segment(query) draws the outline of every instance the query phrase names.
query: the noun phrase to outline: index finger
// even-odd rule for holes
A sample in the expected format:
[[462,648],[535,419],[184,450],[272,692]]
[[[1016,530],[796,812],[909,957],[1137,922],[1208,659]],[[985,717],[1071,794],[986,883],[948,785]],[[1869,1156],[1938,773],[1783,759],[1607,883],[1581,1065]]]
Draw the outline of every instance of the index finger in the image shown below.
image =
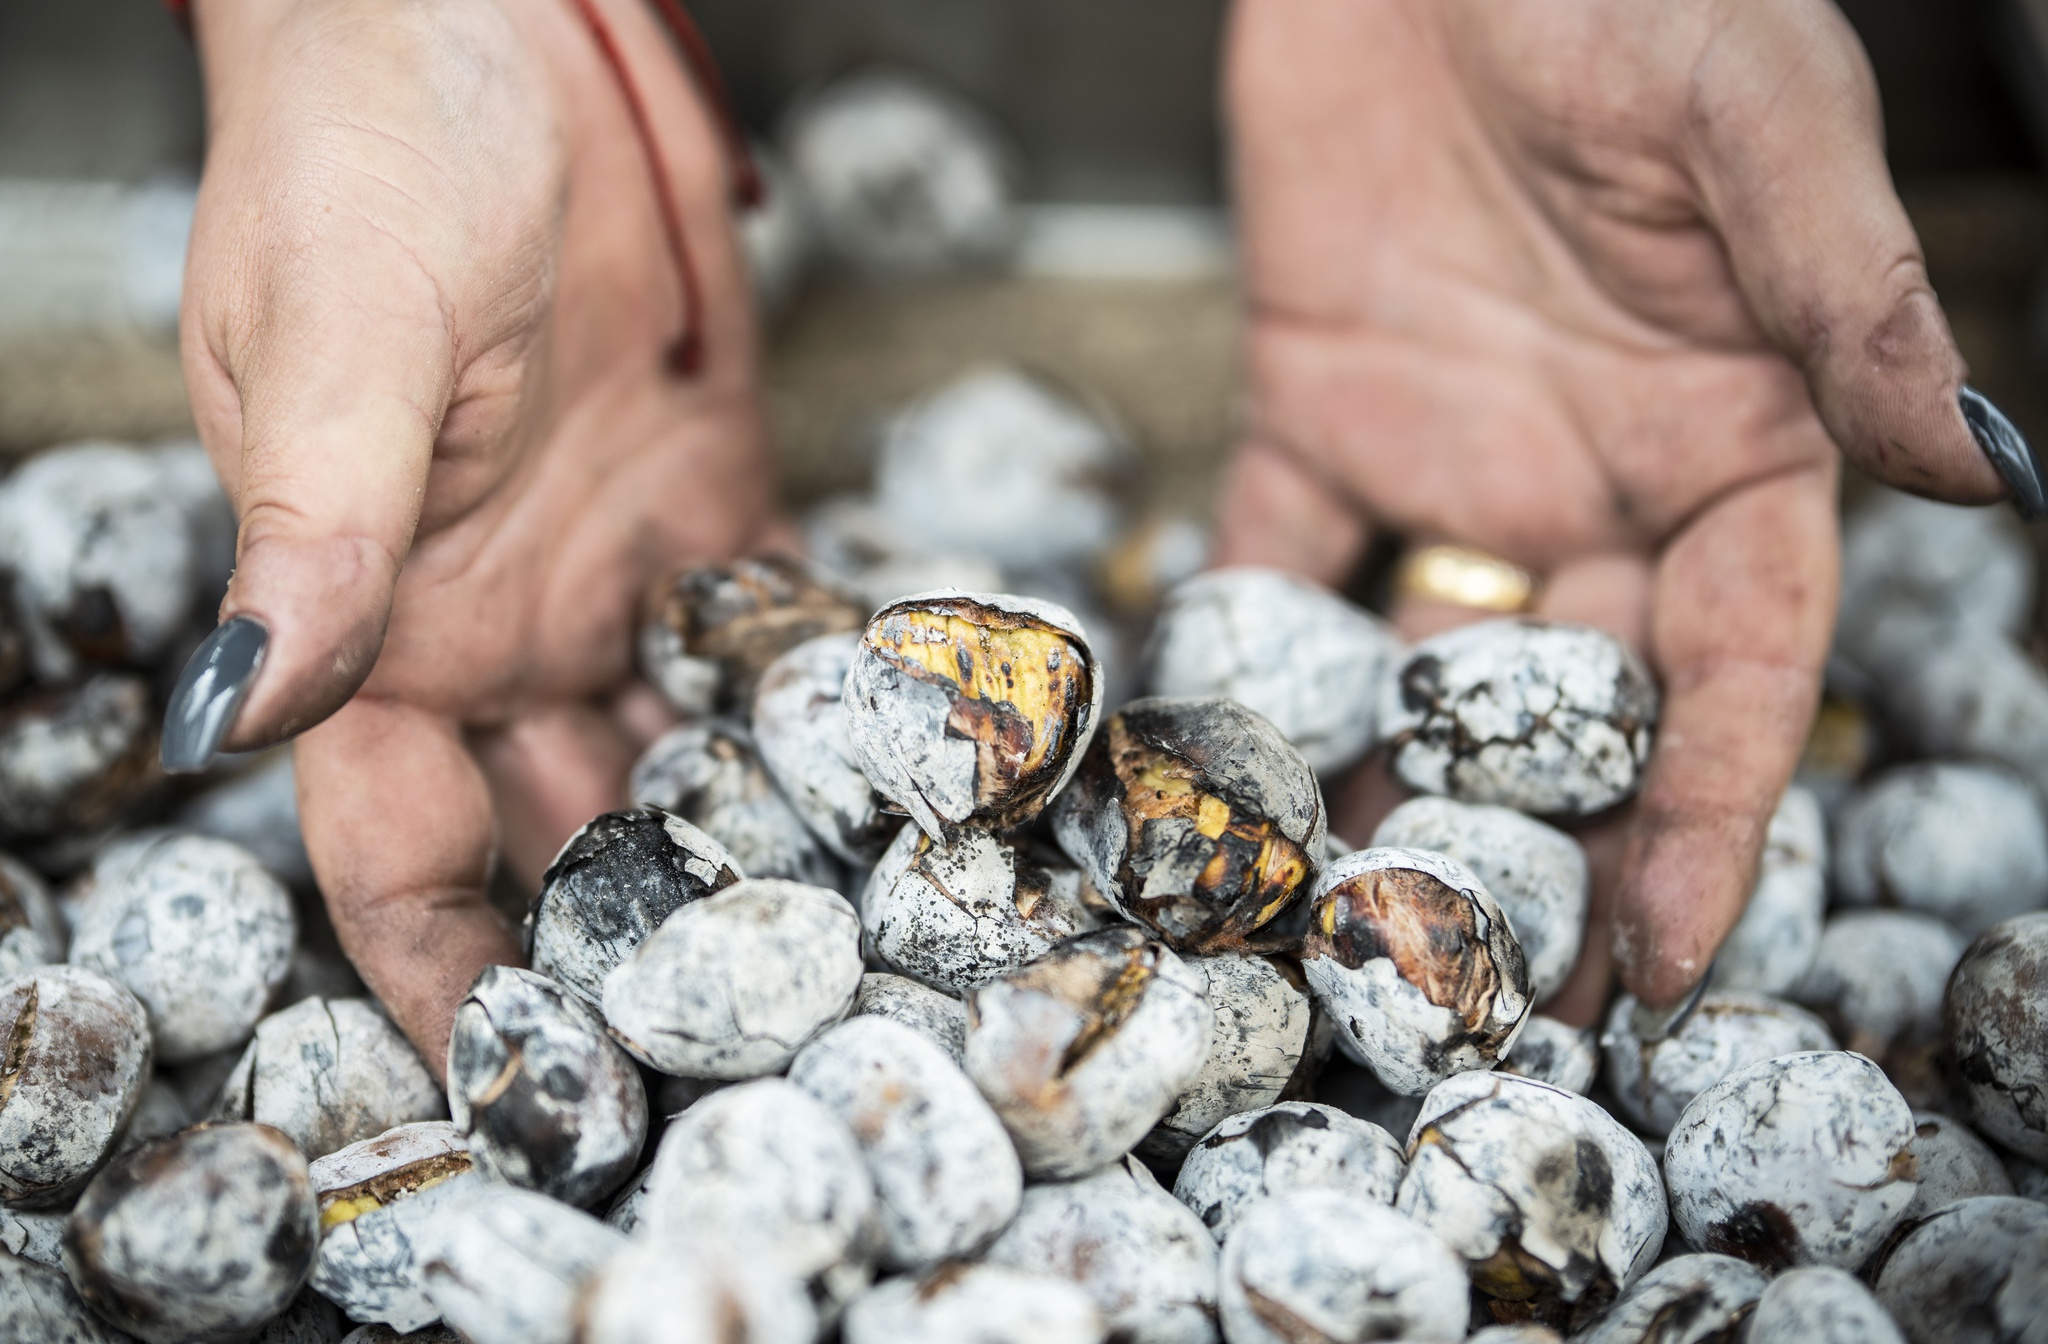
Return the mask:
[[1680,1001],[1706,973],[1717,948],[1743,912],[1754,881],[1768,821],[1793,773],[1817,706],[1838,588],[1834,464],[1823,462],[1765,478],[1711,505],[1672,540],[1661,557],[1654,580],[1650,654],[1666,687],[1659,733],[1625,849],[1616,901],[1614,946],[1624,985],[1645,1003],[1662,1007]]

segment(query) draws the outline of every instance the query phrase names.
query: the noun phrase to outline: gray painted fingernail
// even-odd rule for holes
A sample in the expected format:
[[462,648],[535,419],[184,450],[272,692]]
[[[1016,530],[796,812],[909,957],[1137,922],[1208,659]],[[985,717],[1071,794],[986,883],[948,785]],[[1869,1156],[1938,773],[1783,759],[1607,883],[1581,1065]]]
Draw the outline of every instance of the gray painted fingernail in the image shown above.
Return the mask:
[[2030,521],[2048,514],[2048,484],[2041,464],[2024,436],[1990,400],[1966,384],[1959,391],[1959,405],[1976,442],[2010,490],[2013,506],[2022,518]]
[[167,773],[192,773],[206,769],[233,725],[241,704],[262,665],[268,638],[266,627],[250,616],[236,616],[218,626],[196,649],[184,667],[167,707],[160,748],[160,762]]
[[1711,962],[1705,974],[1678,1004],[1661,1009],[1638,1003],[1631,1012],[1631,1027],[1636,1038],[1645,1043],[1659,1043],[1679,1031],[1697,1008],[1712,977],[1714,966]]

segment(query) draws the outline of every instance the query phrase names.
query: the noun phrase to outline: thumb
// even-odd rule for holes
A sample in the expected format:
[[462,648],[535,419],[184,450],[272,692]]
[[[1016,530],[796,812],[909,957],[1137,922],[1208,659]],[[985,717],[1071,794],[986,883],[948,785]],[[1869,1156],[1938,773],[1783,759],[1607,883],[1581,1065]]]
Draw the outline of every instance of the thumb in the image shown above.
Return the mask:
[[[1894,190],[1884,157],[1877,88],[1862,49],[1846,20],[1829,0],[1747,4],[1717,32],[1695,70],[1689,156],[1706,211],[1723,238],[1737,283],[1769,339],[1802,367],[1817,411],[1837,445],[1866,471],[1898,488],[1960,503],[1987,503],[2007,493],[1960,403],[1966,369],[1929,282],[1920,245]],[[2014,458],[2032,463],[2022,445]]]
[[334,225],[339,212],[316,212],[310,237],[291,247],[254,246],[249,283],[208,291],[201,250],[209,240],[195,236],[196,316],[188,322],[186,349],[197,351],[231,411],[208,428],[216,461],[235,501],[239,522],[236,570],[221,610],[222,623],[190,660],[167,709],[162,755],[166,770],[201,770],[219,749],[248,750],[287,738],[321,721],[347,702],[374,667],[384,637],[399,571],[417,527],[431,456],[453,383],[453,344],[436,286],[389,233]]

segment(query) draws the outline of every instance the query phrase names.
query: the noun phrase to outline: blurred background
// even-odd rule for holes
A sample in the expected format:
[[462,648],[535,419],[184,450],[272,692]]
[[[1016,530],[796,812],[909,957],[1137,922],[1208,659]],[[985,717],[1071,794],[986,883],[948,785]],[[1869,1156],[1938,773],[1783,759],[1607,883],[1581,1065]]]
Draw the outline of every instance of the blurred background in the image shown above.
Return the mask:
[[[699,0],[695,12],[728,75],[743,122],[762,143],[786,139],[791,106],[846,73],[877,66],[924,74],[980,111],[1009,147],[1017,236],[998,262],[886,285],[821,266],[786,284],[772,336],[771,395],[793,502],[803,505],[866,481],[878,424],[907,399],[986,359],[1014,360],[1080,389],[1118,424],[1145,467],[1133,488],[1160,510],[1200,515],[1231,429],[1233,315],[1214,90],[1223,0]],[[0,451],[12,456],[80,436],[144,439],[189,432],[172,336],[183,229],[204,144],[201,98],[191,47],[154,0],[0,0]],[[1843,6],[1869,48],[1883,90],[1892,163],[1976,381],[2037,436],[2048,433],[2048,399],[2038,375],[2048,357],[2048,180],[2048,0],[1932,5],[1905,0],[1851,0]]]

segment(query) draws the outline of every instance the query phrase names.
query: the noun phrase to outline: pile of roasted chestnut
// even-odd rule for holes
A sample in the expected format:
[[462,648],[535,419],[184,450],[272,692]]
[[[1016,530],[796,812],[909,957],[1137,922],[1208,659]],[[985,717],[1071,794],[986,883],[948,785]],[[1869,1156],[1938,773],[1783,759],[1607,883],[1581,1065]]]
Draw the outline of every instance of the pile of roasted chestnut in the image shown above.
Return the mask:
[[[0,863],[0,1339],[651,1344],[672,1341],[1067,1344],[1428,1340],[2015,1341],[2048,1339],[2048,1021],[2048,682],[2022,643],[2033,606],[2031,555],[1991,517],[1886,496],[1851,519],[1842,632],[1819,733],[1774,822],[1752,905],[1687,1012],[1653,1012],[1621,997],[1597,1033],[1542,1016],[1586,938],[1589,865],[1571,827],[1628,801],[1647,765],[1658,718],[1655,682],[1627,647],[1597,630],[1502,618],[1404,647],[1381,620],[1337,595],[1273,570],[1216,569],[1167,594],[1135,672],[1143,694],[1108,712],[1102,650],[1068,607],[1035,597],[940,588],[871,606],[822,569],[777,558],[686,571],[664,589],[640,638],[643,669],[683,718],[634,769],[631,807],[595,818],[559,852],[525,922],[530,967],[487,970],[456,1012],[446,1080],[437,1080],[314,932],[283,762],[240,775],[149,830],[120,828],[151,706],[143,680],[76,676],[97,618],[131,661],[174,641],[185,612],[146,624],[147,564],[83,586],[87,529],[24,546],[12,617],[19,660],[67,691],[19,701],[0,726],[0,829],[33,863]],[[1322,785],[1372,754],[1412,793],[1357,850],[1331,836]]]

